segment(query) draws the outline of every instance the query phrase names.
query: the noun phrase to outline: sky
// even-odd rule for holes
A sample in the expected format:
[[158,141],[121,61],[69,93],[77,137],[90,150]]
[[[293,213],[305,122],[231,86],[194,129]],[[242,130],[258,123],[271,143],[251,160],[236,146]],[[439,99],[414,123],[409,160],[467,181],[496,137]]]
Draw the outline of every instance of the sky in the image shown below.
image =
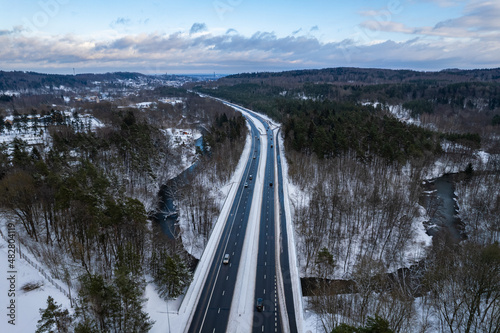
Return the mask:
[[494,0],[285,0],[159,0],[155,1],[125,0],[22,0],[12,1],[0,0],[0,71],[18,70],[65,74],[94,72],[133,71],[148,74],[229,74],[233,73],[338,67],[356,67],[424,70],[490,68],[500,67],[500,0]]

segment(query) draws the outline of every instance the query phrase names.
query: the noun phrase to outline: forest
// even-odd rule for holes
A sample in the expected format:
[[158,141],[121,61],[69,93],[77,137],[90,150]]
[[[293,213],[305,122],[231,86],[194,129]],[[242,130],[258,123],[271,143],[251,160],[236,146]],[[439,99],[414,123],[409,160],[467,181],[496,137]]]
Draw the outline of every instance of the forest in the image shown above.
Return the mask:
[[[310,309],[319,315],[318,330],[326,332],[498,332],[500,325],[500,190],[498,186],[500,174],[499,141],[500,128],[497,120],[500,116],[498,69],[488,70],[425,72],[341,68],[321,70],[242,74],[227,77],[214,82],[192,84],[193,88],[267,114],[281,123],[291,190],[298,262],[303,284],[303,293]],[[455,217],[463,227],[461,237],[456,239],[446,228],[435,227],[432,238],[430,221],[439,220],[441,198],[423,186],[448,173],[453,180],[456,205]]]
[[[166,81],[180,79],[176,76],[168,75],[162,75],[150,76],[139,73],[127,72],[118,72],[99,74],[93,74],[89,73],[72,75],[67,75],[47,74],[34,72],[16,71],[8,72],[4,71],[0,71],[0,91],[22,91],[43,89],[52,91],[61,87],[73,89],[94,87],[98,86],[102,83],[112,83],[116,85],[125,85],[129,79],[132,82],[144,81],[150,84],[156,84],[160,81],[164,83]],[[192,79],[185,78],[190,81]]]
[[[500,142],[500,69],[428,72],[349,68],[231,75],[216,81],[186,83],[182,89],[162,85],[162,80],[131,73],[78,76],[52,76],[34,73],[0,73],[0,135],[28,134],[29,140],[14,139],[8,144],[0,144],[0,209],[3,216],[15,221],[24,247],[72,291],[73,315],[49,298],[41,314],[38,331],[150,331],[153,323],[144,310],[144,290],[147,283],[153,283],[159,295],[168,300],[184,293],[221,208],[223,186],[227,184],[239,160],[248,133],[244,118],[229,107],[188,92],[192,89],[237,103],[265,114],[281,123],[299,268],[307,313],[317,314],[317,330],[327,332],[500,332]],[[162,208],[160,188],[190,165],[196,162],[196,172],[172,186],[184,232],[171,239],[164,235],[154,217]],[[442,200],[432,184],[444,174],[451,178],[459,237],[432,222],[440,219]],[[203,132],[203,149],[188,149],[187,144],[172,137],[172,128]],[[24,93],[6,93],[10,86]],[[96,86],[95,80],[110,81]],[[156,101],[143,107],[145,101]]]
[[[160,296],[166,299],[178,297],[189,283],[196,261],[182,246],[182,242],[165,236],[154,219],[155,213],[162,208],[159,194],[160,186],[182,171],[186,157],[200,164],[198,175],[226,179],[234,171],[246,138],[245,118],[219,103],[190,94],[181,89],[161,88],[137,93],[150,98],[183,97],[183,103],[171,104],[159,102],[155,108],[145,112],[136,108],[119,106],[130,101],[130,95],[123,101],[88,103],[84,102],[74,106],[71,113],[59,111],[60,107],[53,107],[49,112],[45,103],[33,104],[28,109],[17,108],[11,124],[0,127],[1,134],[28,133],[39,141],[33,144],[16,137],[11,144],[0,144],[0,208],[3,215],[18,224],[19,240],[39,262],[44,264],[52,277],[64,282],[69,290],[77,291],[72,296],[73,316],[49,299],[39,324],[39,332],[57,331],[64,332],[146,332],[154,325],[144,310],[144,289],[147,283],[154,283]],[[176,144],[167,129],[176,126],[193,130],[204,129],[206,138],[205,147],[211,154],[197,154],[192,146],[193,156],[186,156],[186,146]],[[212,195],[206,185],[192,194],[203,196]],[[204,222],[206,236],[210,232],[214,218]],[[200,201],[191,201],[190,209],[201,211]],[[214,163],[224,164],[224,167],[214,168]],[[91,125],[91,120],[101,125]],[[189,201],[187,196],[181,202]]]

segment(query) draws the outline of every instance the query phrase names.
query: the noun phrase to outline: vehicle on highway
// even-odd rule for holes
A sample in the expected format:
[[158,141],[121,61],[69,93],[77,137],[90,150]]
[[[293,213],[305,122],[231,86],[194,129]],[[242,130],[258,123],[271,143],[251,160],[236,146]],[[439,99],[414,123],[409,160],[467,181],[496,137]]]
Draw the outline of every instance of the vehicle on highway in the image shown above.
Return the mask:
[[263,310],[263,300],[262,298],[258,298],[256,302],[256,308],[259,312]]
[[228,264],[229,262],[230,257],[229,254],[225,254],[223,261],[223,264]]
[[272,181],[271,183],[270,181],[269,186],[272,187],[273,185]]
[[244,186],[246,189],[248,187],[248,183],[245,183]]
[[250,174],[249,179],[252,180],[253,176],[251,175]]

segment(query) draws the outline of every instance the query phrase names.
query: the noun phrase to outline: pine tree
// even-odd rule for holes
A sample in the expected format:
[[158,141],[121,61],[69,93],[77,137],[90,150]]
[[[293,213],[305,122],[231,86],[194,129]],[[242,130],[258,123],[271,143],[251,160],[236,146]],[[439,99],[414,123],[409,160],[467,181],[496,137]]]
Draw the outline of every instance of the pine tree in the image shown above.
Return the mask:
[[[142,306],[145,300],[142,296],[144,294],[145,282],[141,272],[137,271],[140,266],[140,257],[132,255],[130,246],[127,246],[124,251],[120,248],[119,251],[119,258],[115,272],[114,284],[120,299],[121,306],[120,331],[127,332],[148,332],[151,328],[153,323],[150,319],[148,314],[144,312]],[[123,255],[124,252],[128,255]]]
[[59,332],[57,333],[69,332],[71,324],[71,318],[67,309],[61,310],[62,305],[57,305],[53,298],[50,296],[48,296],[47,301],[47,309],[40,309],[41,318],[38,322],[36,333],[49,332]]
[[185,287],[190,281],[192,277],[188,268],[178,255],[169,256],[164,251],[160,256],[160,261],[158,273],[155,277],[155,281],[158,286],[159,295],[165,298],[175,298],[182,294]]

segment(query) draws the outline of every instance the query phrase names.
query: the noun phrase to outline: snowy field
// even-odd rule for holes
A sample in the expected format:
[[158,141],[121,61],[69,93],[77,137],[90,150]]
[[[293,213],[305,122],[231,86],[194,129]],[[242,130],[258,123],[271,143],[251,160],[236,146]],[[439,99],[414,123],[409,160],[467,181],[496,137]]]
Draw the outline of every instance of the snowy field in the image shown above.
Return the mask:
[[[1,274],[0,281],[0,307],[2,310],[0,318],[0,332],[23,333],[35,332],[37,323],[41,316],[39,310],[47,307],[46,302],[48,296],[52,296],[57,304],[61,304],[63,308],[69,309],[71,314],[70,300],[52,284],[36,269],[23,259],[22,260],[17,252],[14,264],[14,271],[9,267],[12,262],[9,262],[7,242],[5,238],[0,238],[0,270]],[[15,326],[10,323],[11,318],[7,316],[10,313],[7,307],[13,300],[15,303]],[[28,283],[33,283],[42,285],[38,288],[30,291],[23,291],[23,287]],[[9,291],[11,288],[10,282],[8,278],[14,276],[15,288],[14,295],[9,296]],[[4,226],[7,222],[5,219],[0,217],[0,225]],[[16,238],[16,252],[19,245]],[[8,236],[4,228],[3,231],[4,236]]]

